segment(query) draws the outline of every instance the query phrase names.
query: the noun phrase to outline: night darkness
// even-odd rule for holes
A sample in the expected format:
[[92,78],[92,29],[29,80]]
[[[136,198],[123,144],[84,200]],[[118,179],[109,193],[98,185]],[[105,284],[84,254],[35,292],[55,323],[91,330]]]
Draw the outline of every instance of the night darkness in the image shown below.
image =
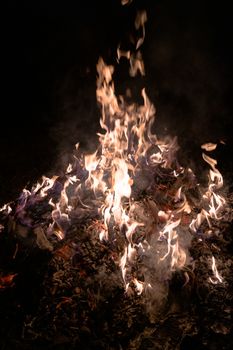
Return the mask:
[[[19,4],[13,1],[9,3],[5,18],[2,73],[4,77],[2,84],[3,90],[3,104],[1,120],[1,161],[0,190],[1,202],[13,199],[28,182],[35,181],[43,174],[51,174],[62,168],[61,161],[67,154],[71,153],[75,143],[80,141],[84,149],[90,148],[90,143],[96,140],[95,135],[99,127],[99,111],[95,101],[96,75],[96,63],[100,55],[108,62],[117,65],[115,77],[117,90],[123,93],[129,85],[139,94],[142,87],[146,86],[149,95],[157,109],[157,122],[156,127],[158,132],[177,135],[185,159],[200,156],[199,147],[202,142],[223,140],[227,144],[220,147],[220,166],[228,175],[232,170],[231,156],[232,106],[231,96],[232,90],[232,38],[233,30],[229,6],[226,2],[215,4],[209,1],[135,1],[128,7],[122,7],[119,0],[106,1],[78,2],[73,3],[65,2],[58,3],[43,1],[34,2],[24,1]],[[136,11],[143,8],[147,9],[148,19],[146,27],[146,39],[142,50],[146,69],[146,78],[128,78],[126,61],[118,67],[115,58],[117,44],[122,42],[128,45]]]

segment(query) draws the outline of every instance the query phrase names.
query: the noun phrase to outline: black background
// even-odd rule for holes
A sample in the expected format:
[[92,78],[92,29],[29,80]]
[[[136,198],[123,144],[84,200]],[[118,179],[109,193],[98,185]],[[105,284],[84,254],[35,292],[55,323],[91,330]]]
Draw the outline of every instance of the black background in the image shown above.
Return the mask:
[[146,70],[146,77],[132,80],[127,74],[127,61],[116,67],[115,79],[118,93],[124,92],[127,86],[132,87],[137,102],[139,98],[137,92],[145,85],[149,95],[157,109],[156,129],[158,133],[176,135],[181,146],[182,162],[193,162],[199,173],[202,169],[194,163],[202,164],[200,148],[201,143],[209,141],[217,142],[224,141],[226,145],[220,144],[216,155],[220,160],[220,167],[230,185],[232,170],[232,74],[232,37],[233,31],[229,1],[216,2],[195,0],[183,1],[134,0],[130,6],[121,6],[120,0],[59,2],[47,1],[9,1],[3,12],[4,22],[1,47],[2,65],[2,106],[1,110],[0,159],[1,164],[0,179],[0,203],[14,199],[27,183],[35,181],[43,174],[51,175],[60,171],[63,167],[76,142],[80,141],[83,149],[93,149],[96,139],[95,134],[98,130],[99,111],[95,99],[96,64],[99,56],[103,56],[107,62],[117,64],[115,59],[117,46],[120,41],[128,43],[137,9],[147,9],[146,39],[142,49]]

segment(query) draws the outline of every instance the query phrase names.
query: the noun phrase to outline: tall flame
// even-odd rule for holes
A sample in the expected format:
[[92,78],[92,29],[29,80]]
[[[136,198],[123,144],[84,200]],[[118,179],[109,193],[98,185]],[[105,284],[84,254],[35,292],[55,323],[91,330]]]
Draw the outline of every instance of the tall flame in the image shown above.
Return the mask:
[[[107,65],[101,57],[96,65],[98,74],[96,96],[101,108],[100,124],[104,132],[98,134],[99,140],[99,147],[94,153],[83,156],[74,156],[74,163],[68,165],[63,177],[42,178],[42,181],[33,186],[31,191],[24,189],[17,203],[14,215],[28,225],[32,225],[31,219],[27,217],[27,208],[40,201],[47,201],[51,209],[51,217],[47,232],[49,236],[54,235],[59,239],[63,239],[71,224],[86,212],[98,214],[102,224],[98,226],[100,240],[113,240],[122,237],[124,242],[118,263],[121,270],[126,292],[132,285],[138,295],[145,289],[152,288],[149,280],[138,279],[132,267],[139,257],[148,255],[154,251],[159,263],[169,267],[169,271],[183,268],[187,262],[186,238],[190,232],[196,233],[198,229],[205,220],[211,227],[211,219],[217,220],[221,219],[221,211],[226,201],[218,192],[223,185],[222,175],[216,167],[217,161],[203,153],[203,158],[210,166],[208,187],[203,195],[203,205],[197,214],[193,210],[193,204],[189,202],[187,194],[187,185],[180,182],[186,177],[190,181],[194,176],[191,169],[185,169],[178,164],[175,154],[178,149],[176,139],[166,138],[161,140],[151,131],[155,116],[155,108],[148,98],[145,89],[141,90],[143,105],[127,104],[123,98],[116,96],[113,79],[114,67]],[[126,57],[130,64],[130,75],[134,76],[138,73],[145,75],[143,60],[139,49],[145,38],[145,23],[147,19],[146,11],[138,13],[135,23],[136,30],[140,30],[141,35],[136,44],[136,53],[124,51],[119,47],[117,51],[118,61],[122,57]],[[175,186],[165,186],[156,179],[164,175]],[[214,256],[212,262],[212,270],[217,281],[221,282],[221,277],[217,271]],[[208,152],[212,151],[216,148],[216,144],[208,143],[201,147]],[[9,215],[12,210],[10,205],[5,205],[0,211]],[[140,196],[146,189],[148,198],[144,201],[140,200]],[[132,1],[122,0],[123,5]]]

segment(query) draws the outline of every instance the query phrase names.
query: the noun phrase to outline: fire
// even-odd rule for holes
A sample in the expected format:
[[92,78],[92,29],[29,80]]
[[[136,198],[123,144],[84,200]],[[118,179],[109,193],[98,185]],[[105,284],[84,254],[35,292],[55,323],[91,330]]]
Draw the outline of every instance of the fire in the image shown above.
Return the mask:
[[218,271],[216,266],[216,262],[214,256],[212,256],[212,269],[214,277],[215,278],[211,278],[211,276],[209,279],[212,284],[222,283],[223,281],[223,280]]
[[[216,169],[217,161],[203,153],[202,156],[205,161],[209,164],[211,168],[209,171],[209,185],[207,191],[203,195],[204,201],[208,203],[207,209],[201,209],[196,218],[191,221],[190,228],[196,232],[199,226],[206,220],[210,228],[211,226],[210,218],[218,220],[222,219],[220,214],[223,207],[226,203],[224,197],[216,193],[216,190],[219,190],[223,185],[223,178],[221,174],[217,168]],[[216,148],[215,144],[208,143],[201,146],[208,151],[212,151]]]
[[16,275],[17,277],[17,274],[16,274],[9,274],[11,275],[4,276],[0,276],[0,289],[4,289],[8,287],[10,287],[14,285],[14,281],[13,281]]
[[0,212],[7,212],[5,213],[10,214],[12,210],[11,205],[10,207],[10,203],[6,203],[8,204],[4,204],[0,209]]
[[[203,158],[210,166],[208,187],[204,192],[199,213],[188,198],[188,188],[196,186],[195,177],[191,169],[185,169],[179,165],[176,158],[177,144],[176,138],[159,139],[152,131],[156,111],[154,106],[150,101],[144,88],[141,93],[143,105],[127,104],[122,97],[116,97],[113,78],[114,66],[108,66],[101,57],[96,65],[98,74],[96,96],[101,108],[100,124],[104,132],[99,134],[99,147],[94,153],[78,156],[78,143],[73,163],[68,165],[63,177],[53,176],[52,178],[42,177],[42,181],[33,186],[31,191],[23,189],[14,211],[14,216],[28,226],[32,225],[30,217],[27,217],[27,210],[36,203],[47,201],[51,213],[47,229],[48,237],[54,236],[63,240],[72,224],[77,224],[79,218],[87,212],[100,222],[97,226],[100,240],[115,242],[119,240],[124,241],[118,261],[126,291],[133,285],[138,295],[152,286],[146,272],[144,258],[170,272],[184,267],[188,262],[188,243],[205,220],[211,228],[211,219],[220,220],[222,209],[227,201],[218,193],[223,185],[222,175],[216,167],[217,161],[203,153]],[[138,13],[134,27],[142,33],[135,45],[136,53],[121,50],[120,45],[117,51],[118,63],[122,56],[129,60],[130,75],[145,74],[144,64],[139,49],[145,38],[145,24],[147,20],[146,11]],[[210,279],[212,283],[223,282],[212,257],[212,269],[216,280]],[[144,276],[138,277],[135,271],[138,261],[142,262]],[[208,143],[201,146],[207,153],[216,149],[216,144]],[[5,205],[0,211],[9,215],[12,210],[10,205]],[[146,193],[146,200],[141,200],[141,193]],[[132,1],[122,0],[124,6]],[[163,176],[168,184],[162,184]]]

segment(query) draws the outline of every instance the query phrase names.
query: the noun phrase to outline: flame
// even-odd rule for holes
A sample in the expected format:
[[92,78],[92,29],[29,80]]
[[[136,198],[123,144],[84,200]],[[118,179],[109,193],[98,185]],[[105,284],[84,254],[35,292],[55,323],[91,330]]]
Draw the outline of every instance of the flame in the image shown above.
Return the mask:
[[8,204],[4,204],[0,209],[0,212],[5,212],[9,215],[11,213],[12,209],[10,205],[10,203],[6,203]]
[[222,283],[223,281],[222,277],[220,275],[217,269],[216,262],[214,256],[212,256],[212,269],[214,277],[214,278],[209,277],[210,282],[213,284]]
[[201,144],[201,148],[207,151],[212,151],[216,149],[217,145],[217,144],[210,143],[206,143],[202,145]]
[[[193,219],[190,225],[191,231],[192,229],[195,233],[205,219],[211,228],[210,218],[218,220],[222,219],[220,214],[226,202],[225,198],[216,192],[218,190],[223,187],[223,179],[222,175],[216,167],[217,161],[203,153],[202,156],[205,161],[209,164],[211,168],[209,171],[209,183],[208,188],[203,195],[203,199],[208,203],[207,209],[202,209],[197,215],[196,219]],[[208,143],[209,144],[202,145],[202,148],[206,149],[210,151],[216,148],[216,145]]]
[[142,293],[144,289],[144,282],[137,280],[137,278],[134,278],[133,280],[134,286],[135,284],[136,291],[138,295],[142,294]]
[[186,255],[183,249],[180,247],[178,237],[177,231],[174,229],[178,227],[180,223],[180,219],[178,219],[178,220],[166,223],[165,227],[164,228],[160,233],[160,240],[163,236],[167,241],[168,249],[166,254],[161,258],[162,261],[171,254],[171,269],[173,270],[177,267],[181,268],[185,265],[186,259]]
[[[94,153],[78,156],[79,143],[75,145],[77,154],[74,158],[74,163],[69,163],[63,176],[44,177],[31,190],[23,189],[14,211],[16,219],[31,226],[31,219],[27,217],[27,209],[41,201],[47,201],[51,211],[47,232],[48,237],[55,235],[59,240],[63,239],[68,231],[74,217],[79,217],[80,213],[87,212],[100,222],[96,227],[101,241],[122,241],[120,257],[118,262],[126,292],[130,285],[134,286],[137,294],[152,288],[150,281],[143,282],[135,277],[134,269],[140,256],[148,256],[154,252],[154,260],[158,257],[159,264],[164,264],[171,271],[183,268],[187,262],[187,251],[184,243],[183,232],[193,231],[194,235],[205,220],[211,228],[211,219],[220,220],[222,209],[227,201],[217,192],[223,187],[223,178],[217,167],[217,161],[203,153],[202,158],[210,165],[208,187],[203,194],[199,212],[194,211],[194,206],[189,201],[187,193],[187,184],[180,184],[185,176],[191,179],[195,178],[191,169],[185,169],[178,164],[175,155],[178,149],[176,138],[159,139],[152,131],[156,110],[143,88],[141,93],[142,105],[127,104],[123,97],[116,97],[113,76],[115,67],[106,64],[101,57],[97,64],[97,82],[96,97],[101,109],[100,125],[103,132],[98,134],[99,146]],[[140,50],[145,38],[145,24],[148,16],[144,10],[137,14],[135,25],[138,37],[135,41],[135,52],[125,51],[119,46],[117,50],[118,62],[123,57],[129,60],[129,75],[134,76],[138,73],[145,75],[145,68]],[[215,279],[209,278],[212,283],[223,282],[217,270],[214,257],[212,257],[212,269]],[[207,143],[201,146],[207,153],[216,149],[217,144]],[[157,179],[164,175],[173,183],[175,187],[158,182]],[[9,215],[12,209],[8,203],[0,211]],[[140,194],[146,189],[149,197],[144,201],[140,200]],[[123,5],[129,4],[131,0],[122,0]],[[183,220],[188,216],[188,221]]]
[[127,292],[127,290],[129,285],[130,284],[126,282],[126,271],[127,273],[126,266],[128,253],[128,249],[129,248],[125,247],[124,253],[120,260],[119,266],[120,266],[122,273],[122,277],[125,284],[125,288]]

